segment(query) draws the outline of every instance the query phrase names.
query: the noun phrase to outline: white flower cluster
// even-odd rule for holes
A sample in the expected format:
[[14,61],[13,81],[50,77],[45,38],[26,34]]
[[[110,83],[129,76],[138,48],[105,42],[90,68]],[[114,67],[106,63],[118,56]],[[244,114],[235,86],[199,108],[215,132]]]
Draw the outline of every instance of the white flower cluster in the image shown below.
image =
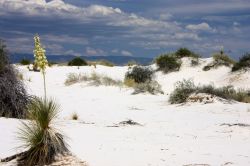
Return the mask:
[[35,42],[34,54],[35,60],[35,64],[44,74],[47,64],[48,66],[48,61],[47,61],[45,53],[45,48],[44,50],[41,46],[40,39],[38,35],[37,34],[34,38]]

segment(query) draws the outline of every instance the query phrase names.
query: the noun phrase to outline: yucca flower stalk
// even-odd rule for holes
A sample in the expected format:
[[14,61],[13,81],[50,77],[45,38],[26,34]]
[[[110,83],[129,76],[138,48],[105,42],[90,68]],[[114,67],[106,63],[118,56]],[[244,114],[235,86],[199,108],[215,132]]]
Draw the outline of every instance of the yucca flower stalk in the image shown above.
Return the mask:
[[45,71],[48,64],[48,62],[46,58],[45,52],[46,52],[44,48],[41,45],[40,38],[37,33],[34,38],[35,45],[34,52],[35,61],[35,65],[39,67],[41,71],[43,76],[44,88],[44,94],[46,100],[46,86]]

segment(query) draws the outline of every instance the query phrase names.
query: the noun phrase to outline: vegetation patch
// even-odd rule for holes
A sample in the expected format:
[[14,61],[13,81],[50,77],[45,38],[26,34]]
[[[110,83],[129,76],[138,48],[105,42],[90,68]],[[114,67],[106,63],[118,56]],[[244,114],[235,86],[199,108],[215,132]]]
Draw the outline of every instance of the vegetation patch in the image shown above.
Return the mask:
[[26,116],[26,109],[30,98],[27,93],[24,87],[22,80],[22,76],[17,74],[19,73],[14,69],[14,67],[9,63],[8,54],[6,48],[6,47],[1,40],[0,43],[0,117],[19,118],[25,118]]
[[20,63],[22,65],[27,65],[31,64],[31,61],[27,59],[25,59],[25,58],[21,60]]
[[165,73],[173,72],[174,71],[178,71],[180,69],[181,65],[181,61],[173,54],[163,54],[165,55],[161,55],[155,59],[155,61],[159,71],[161,71]]
[[225,66],[230,67],[234,65],[235,63],[236,62],[232,59],[222,51],[219,53],[217,53],[212,56],[213,58],[213,62],[212,62],[209,64],[205,66],[204,66],[203,70],[206,71],[207,71],[213,68],[217,68],[221,66]]
[[227,100],[233,100],[241,102],[249,103],[250,94],[249,91],[244,90],[240,89],[241,90],[235,90],[233,86],[226,86],[218,88],[217,88],[212,85],[195,86],[192,80],[184,80],[182,81],[177,82],[174,90],[170,95],[169,102],[172,104],[177,104],[186,102],[189,96],[192,94],[197,93],[195,94],[201,93],[210,94],[215,96],[220,97]]
[[190,50],[186,48],[180,48],[175,52],[175,56],[178,58],[189,57],[197,58],[200,58],[200,55],[197,54]]
[[68,61],[68,66],[84,66],[88,65],[86,61],[83,59],[79,57],[77,57],[73,59],[69,62]]
[[143,93],[148,92],[152,94],[163,93],[163,92],[160,85],[157,81],[154,80],[154,72],[151,68],[147,67],[138,66],[134,66],[133,68],[128,71],[125,75],[124,84],[129,87],[133,87],[134,89],[133,95],[134,94]]
[[249,69],[250,67],[250,53],[247,53],[241,57],[239,61],[240,62],[235,63],[232,69],[233,72],[236,71],[244,69]]
[[83,74],[69,73],[66,80],[64,84],[67,86],[77,83],[83,82],[87,82],[89,85],[96,86],[104,85],[105,86],[121,86],[123,84],[122,81],[118,80],[115,80],[107,76],[100,75],[94,72],[90,74],[92,75]]

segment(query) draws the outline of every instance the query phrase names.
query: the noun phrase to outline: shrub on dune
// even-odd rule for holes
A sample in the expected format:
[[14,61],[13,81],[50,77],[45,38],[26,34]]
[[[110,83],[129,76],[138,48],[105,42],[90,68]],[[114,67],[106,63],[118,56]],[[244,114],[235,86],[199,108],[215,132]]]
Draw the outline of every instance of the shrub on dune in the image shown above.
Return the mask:
[[174,71],[178,71],[180,69],[181,65],[181,61],[176,58],[174,54],[163,54],[165,55],[161,55],[155,59],[155,61],[159,71],[161,71],[165,73],[168,73]]
[[31,61],[27,59],[25,59],[25,58],[21,60],[20,63],[22,65],[27,65],[31,64]]
[[24,142],[23,147],[28,149],[26,152],[22,153],[22,155],[18,157],[18,164],[28,166],[37,165],[42,165],[49,164],[54,161],[56,155],[61,154],[68,152],[67,144],[65,143],[64,136],[61,134],[54,128],[53,123],[58,114],[59,108],[57,104],[53,100],[49,100],[40,98],[35,98],[28,106],[28,118],[31,120],[28,123],[24,122],[22,127],[20,130],[20,135],[19,139]]
[[152,69],[148,67],[136,66],[131,69],[133,70],[128,71],[125,75],[125,79],[132,79],[136,82],[134,83],[145,83],[147,81],[151,81],[154,73]]
[[235,63],[232,69],[233,72],[236,71],[243,69],[245,69],[250,68],[250,53],[247,53],[241,57],[239,61],[240,62]]
[[197,54],[193,52],[186,48],[180,48],[175,52],[175,56],[178,58],[189,57],[198,58],[201,57]]

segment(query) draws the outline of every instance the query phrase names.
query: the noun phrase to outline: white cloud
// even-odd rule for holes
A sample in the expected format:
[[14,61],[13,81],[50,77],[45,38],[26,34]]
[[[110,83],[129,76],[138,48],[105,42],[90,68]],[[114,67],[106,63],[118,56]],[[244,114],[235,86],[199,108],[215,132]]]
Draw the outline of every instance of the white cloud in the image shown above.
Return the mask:
[[190,24],[186,26],[187,29],[195,31],[211,31],[212,29],[209,25],[208,23],[202,22],[204,23],[196,24]]
[[96,55],[99,56],[105,56],[106,55],[105,51],[104,51],[100,49],[96,49],[89,47],[87,47],[86,50],[86,54],[92,56]]
[[122,55],[127,56],[131,56],[134,55],[130,52],[126,50],[122,50],[121,53]]

